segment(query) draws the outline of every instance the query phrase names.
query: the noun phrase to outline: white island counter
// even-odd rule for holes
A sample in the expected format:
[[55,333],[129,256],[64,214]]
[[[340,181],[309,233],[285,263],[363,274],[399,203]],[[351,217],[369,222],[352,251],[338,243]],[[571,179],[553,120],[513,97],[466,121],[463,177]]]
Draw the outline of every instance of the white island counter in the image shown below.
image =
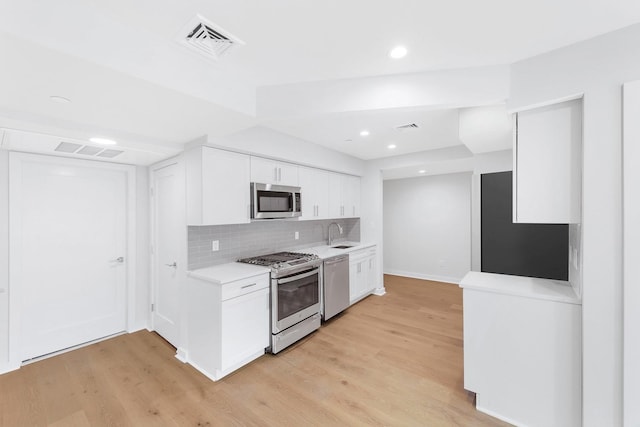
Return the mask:
[[568,282],[470,271],[459,284],[463,288],[464,332],[464,388],[476,393],[476,409],[516,425],[525,426],[581,426],[581,302]]

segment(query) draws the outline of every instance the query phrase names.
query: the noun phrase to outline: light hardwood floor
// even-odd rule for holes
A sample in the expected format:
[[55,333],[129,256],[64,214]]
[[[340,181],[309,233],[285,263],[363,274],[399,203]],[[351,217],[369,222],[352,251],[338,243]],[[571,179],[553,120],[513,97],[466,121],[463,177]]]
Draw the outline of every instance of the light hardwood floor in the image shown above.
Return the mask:
[[174,358],[175,350],[156,334],[145,331],[121,336],[25,366],[19,370],[0,376],[0,426],[262,426],[501,426],[508,425],[474,410],[473,395],[463,390],[462,293],[455,285],[385,275],[386,296],[371,296],[330,321],[317,332],[275,356],[266,355],[220,381],[215,383]]

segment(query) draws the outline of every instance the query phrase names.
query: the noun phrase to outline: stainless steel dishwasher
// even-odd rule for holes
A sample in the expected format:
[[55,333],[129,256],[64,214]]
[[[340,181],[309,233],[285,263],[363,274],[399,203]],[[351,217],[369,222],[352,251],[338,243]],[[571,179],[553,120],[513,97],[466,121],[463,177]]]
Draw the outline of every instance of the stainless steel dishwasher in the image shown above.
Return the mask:
[[349,258],[347,254],[330,258],[325,260],[323,266],[323,319],[327,320],[346,309],[350,305],[349,284]]

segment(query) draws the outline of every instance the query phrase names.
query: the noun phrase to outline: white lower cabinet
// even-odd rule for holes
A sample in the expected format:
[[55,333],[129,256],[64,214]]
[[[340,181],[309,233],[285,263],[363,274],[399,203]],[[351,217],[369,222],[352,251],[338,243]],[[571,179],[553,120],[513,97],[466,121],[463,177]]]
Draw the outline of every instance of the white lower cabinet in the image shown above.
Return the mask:
[[567,282],[488,273],[469,272],[459,284],[463,289],[464,373],[464,389],[476,393],[476,409],[510,423],[521,426],[576,427],[582,425],[582,313],[580,301]]
[[215,283],[195,277],[188,277],[188,338],[187,359],[190,364],[212,380],[218,380],[264,354],[269,344],[269,274],[267,273],[226,283]]
[[349,253],[349,279],[350,303],[352,304],[371,294],[376,288],[376,248],[374,246]]

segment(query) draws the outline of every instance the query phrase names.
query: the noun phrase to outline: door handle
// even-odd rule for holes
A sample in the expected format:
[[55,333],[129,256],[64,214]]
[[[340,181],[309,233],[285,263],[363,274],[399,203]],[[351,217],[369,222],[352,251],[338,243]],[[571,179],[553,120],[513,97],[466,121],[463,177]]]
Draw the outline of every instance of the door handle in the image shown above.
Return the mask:
[[176,268],[177,268],[177,264],[175,261],[171,264],[165,264],[165,266]]
[[121,256],[111,261],[112,262],[120,263],[124,263],[124,257]]

